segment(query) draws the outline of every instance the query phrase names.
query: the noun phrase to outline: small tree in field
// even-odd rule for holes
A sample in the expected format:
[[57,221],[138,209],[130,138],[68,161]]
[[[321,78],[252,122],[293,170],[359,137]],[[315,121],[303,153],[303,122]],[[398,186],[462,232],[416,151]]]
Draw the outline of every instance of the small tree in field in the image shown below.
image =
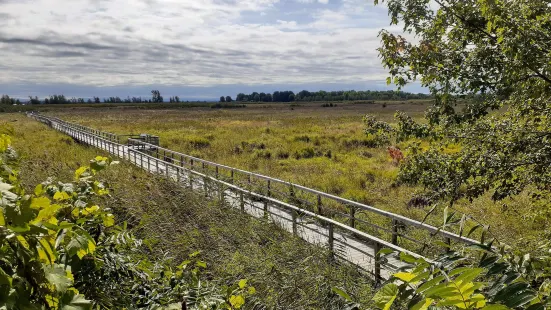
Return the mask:
[[225,97],[223,96],[220,97],[220,102],[225,102]]

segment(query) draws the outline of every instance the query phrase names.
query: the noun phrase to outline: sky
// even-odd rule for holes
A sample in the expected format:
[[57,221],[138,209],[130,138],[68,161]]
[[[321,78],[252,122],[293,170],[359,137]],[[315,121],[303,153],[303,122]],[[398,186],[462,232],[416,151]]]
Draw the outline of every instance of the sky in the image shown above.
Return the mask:
[[[209,100],[228,95],[233,97],[240,92],[272,92],[276,90],[374,90],[395,89],[386,85],[387,75],[376,50],[380,45],[378,34],[382,28],[398,33],[401,28],[390,25],[386,6],[373,6],[373,0],[21,0],[0,0],[0,93],[21,98],[59,94],[78,97],[139,96],[149,97],[152,89],[159,89],[164,97],[179,95],[183,100],[199,99]],[[415,92],[425,92],[420,86],[414,85],[404,90]]]

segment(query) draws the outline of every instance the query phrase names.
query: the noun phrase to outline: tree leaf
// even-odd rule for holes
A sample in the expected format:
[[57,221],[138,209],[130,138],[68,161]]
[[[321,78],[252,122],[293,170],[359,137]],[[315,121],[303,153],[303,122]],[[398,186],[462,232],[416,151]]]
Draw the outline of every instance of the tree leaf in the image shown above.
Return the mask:
[[399,292],[398,287],[396,284],[390,283],[381,288],[375,295],[373,298],[377,306],[381,309],[385,310],[389,310],[394,302]]
[[332,287],[332,291],[340,296],[347,301],[351,302],[352,300],[352,298],[343,290],[337,287]]

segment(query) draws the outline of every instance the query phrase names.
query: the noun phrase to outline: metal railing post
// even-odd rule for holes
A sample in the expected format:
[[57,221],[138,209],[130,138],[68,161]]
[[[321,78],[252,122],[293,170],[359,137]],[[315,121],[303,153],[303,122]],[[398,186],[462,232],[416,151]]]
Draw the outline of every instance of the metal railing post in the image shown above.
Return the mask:
[[322,204],[321,195],[318,194],[317,197],[317,212],[318,214],[323,216],[323,209]]
[[349,206],[350,217],[349,220],[349,226],[353,228],[355,228],[355,216],[356,208],[353,206]]
[[380,255],[381,245],[377,242],[375,242],[374,247],[374,276],[376,285],[380,284],[381,282],[381,268]]
[[332,260],[334,259],[334,227],[332,223],[329,223],[328,228],[328,241],[329,255],[329,259]]
[[297,213],[296,211],[292,211],[292,231],[295,236],[298,235],[297,222]]
[[243,191],[240,191],[240,207],[242,212],[245,212],[245,206],[244,195]]
[[391,242],[393,245],[397,245],[398,243],[398,222],[394,219],[392,219],[392,238]]

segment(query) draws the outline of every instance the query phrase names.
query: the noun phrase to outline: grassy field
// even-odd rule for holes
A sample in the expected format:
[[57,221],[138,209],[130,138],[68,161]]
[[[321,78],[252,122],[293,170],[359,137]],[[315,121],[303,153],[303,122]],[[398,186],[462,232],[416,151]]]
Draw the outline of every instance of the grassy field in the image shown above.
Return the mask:
[[[421,220],[426,211],[407,207],[407,203],[418,189],[404,186],[396,186],[395,181],[398,170],[384,148],[376,148],[363,132],[362,116],[368,113],[377,115],[380,120],[392,121],[395,111],[404,111],[417,118],[421,117],[426,107],[422,102],[386,102],[373,104],[340,104],[336,107],[322,107],[322,103],[315,103],[295,105],[250,105],[243,109],[224,109],[214,110],[209,108],[144,110],[140,109],[98,109],[82,108],[58,109],[49,113],[63,119],[118,134],[130,134],[147,133],[160,136],[162,146],[216,162],[268,175],[307,186]],[[458,209],[489,225],[493,234],[512,245],[520,244],[524,246],[539,238],[544,231],[546,220],[532,216],[532,206],[522,196],[513,201],[507,201],[498,204],[485,197],[472,203],[462,202],[457,205]]]
[[[201,250],[200,258],[207,262],[208,266],[204,277],[221,285],[231,285],[240,279],[248,279],[258,292],[249,305],[259,304],[271,309],[343,309],[344,301],[332,291],[332,286],[343,288],[365,307],[369,309],[373,292],[371,280],[353,267],[330,262],[324,249],[309,245],[276,227],[231,209],[223,208],[218,204],[164,179],[154,177],[131,164],[123,162],[100,174],[112,187],[111,195],[98,203],[113,210],[117,219],[127,221],[134,232],[156,251],[147,254],[172,258],[176,266],[190,254]],[[13,146],[21,156],[20,169],[22,180],[28,191],[32,191],[34,186],[51,176],[60,181],[73,180],[74,170],[96,156],[105,154],[97,149],[76,143],[70,138],[20,114],[0,114],[0,132],[12,135]]]

